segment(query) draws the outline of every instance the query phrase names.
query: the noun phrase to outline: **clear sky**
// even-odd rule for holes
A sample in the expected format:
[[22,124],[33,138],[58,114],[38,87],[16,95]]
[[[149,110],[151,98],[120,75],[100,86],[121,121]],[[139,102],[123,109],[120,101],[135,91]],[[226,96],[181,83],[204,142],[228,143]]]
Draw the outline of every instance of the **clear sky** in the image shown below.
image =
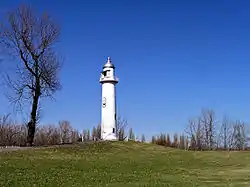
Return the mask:
[[[100,71],[109,55],[116,67],[116,73],[120,80],[117,86],[117,96],[118,114],[126,118],[135,131],[149,135],[161,132],[181,132],[185,127],[189,118],[198,115],[202,107],[214,109],[219,118],[226,113],[234,119],[241,119],[249,123],[250,116],[250,1],[244,0],[239,1],[225,0],[196,1],[192,0],[140,1],[63,1],[35,0],[29,2],[39,11],[47,10],[61,25],[62,32],[59,50],[65,57],[64,67],[61,73],[62,90],[56,94],[57,99],[54,103],[45,102],[43,108],[43,117],[41,123],[56,123],[60,120],[65,119],[69,120],[75,128],[82,129],[91,127],[100,123],[101,107],[101,87],[99,83]],[[0,0],[0,7],[1,17],[8,9],[17,6],[21,1],[11,0]],[[5,98],[0,96],[0,113],[6,113],[12,110]]]

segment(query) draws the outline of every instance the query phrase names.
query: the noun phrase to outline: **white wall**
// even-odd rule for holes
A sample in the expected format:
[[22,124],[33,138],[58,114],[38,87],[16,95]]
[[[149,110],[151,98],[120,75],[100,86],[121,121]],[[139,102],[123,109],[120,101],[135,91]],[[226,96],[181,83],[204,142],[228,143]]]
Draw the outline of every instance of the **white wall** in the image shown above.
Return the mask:
[[[115,83],[105,83],[103,84],[102,85],[102,104],[103,106],[103,102],[104,96],[106,99],[106,107],[104,107],[104,109],[102,105],[102,123],[103,132],[106,132],[104,133],[102,138],[105,138],[109,134],[113,133],[113,128],[117,127],[116,126],[115,114],[116,112],[116,102],[115,87]],[[115,133],[114,134],[115,136]]]

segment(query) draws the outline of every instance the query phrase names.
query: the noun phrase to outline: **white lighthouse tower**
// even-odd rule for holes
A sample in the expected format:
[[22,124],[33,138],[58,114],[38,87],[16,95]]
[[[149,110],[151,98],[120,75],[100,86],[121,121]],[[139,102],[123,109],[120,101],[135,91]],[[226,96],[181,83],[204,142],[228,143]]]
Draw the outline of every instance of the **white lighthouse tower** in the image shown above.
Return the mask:
[[116,93],[115,86],[118,82],[118,80],[115,76],[115,68],[111,61],[111,57],[108,57],[108,59],[106,63],[103,67],[103,69],[101,73],[100,82],[102,85],[102,100],[101,121],[101,136],[102,140],[115,140],[117,139],[116,134]]

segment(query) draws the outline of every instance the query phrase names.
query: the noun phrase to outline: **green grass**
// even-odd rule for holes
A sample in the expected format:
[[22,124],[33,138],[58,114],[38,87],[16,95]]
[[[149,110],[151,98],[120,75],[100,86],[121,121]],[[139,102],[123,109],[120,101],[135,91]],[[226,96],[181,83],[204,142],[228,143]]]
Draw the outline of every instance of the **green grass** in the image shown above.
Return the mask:
[[81,144],[68,147],[38,149],[32,150],[21,150],[8,153],[0,153],[0,187],[11,186],[54,186],[66,187],[73,186],[91,186],[95,187],[100,186],[126,187],[143,186],[172,186],[176,187],[181,186],[185,187],[202,186],[240,186],[238,187],[250,186],[250,152],[198,152],[178,150],[149,144],[126,142],[117,142],[98,143],[86,145]]

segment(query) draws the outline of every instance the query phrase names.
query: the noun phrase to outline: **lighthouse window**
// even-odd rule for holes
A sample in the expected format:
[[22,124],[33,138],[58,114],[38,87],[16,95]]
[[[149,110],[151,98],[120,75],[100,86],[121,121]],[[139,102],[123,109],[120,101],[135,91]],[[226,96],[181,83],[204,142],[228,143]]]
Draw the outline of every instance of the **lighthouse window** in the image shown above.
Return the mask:
[[105,77],[107,75],[107,71],[105,71],[102,73]]
[[109,76],[110,76],[110,70],[105,70],[107,71],[103,71],[102,73],[104,77]]
[[115,128],[113,128],[113,133],[115,133]]

